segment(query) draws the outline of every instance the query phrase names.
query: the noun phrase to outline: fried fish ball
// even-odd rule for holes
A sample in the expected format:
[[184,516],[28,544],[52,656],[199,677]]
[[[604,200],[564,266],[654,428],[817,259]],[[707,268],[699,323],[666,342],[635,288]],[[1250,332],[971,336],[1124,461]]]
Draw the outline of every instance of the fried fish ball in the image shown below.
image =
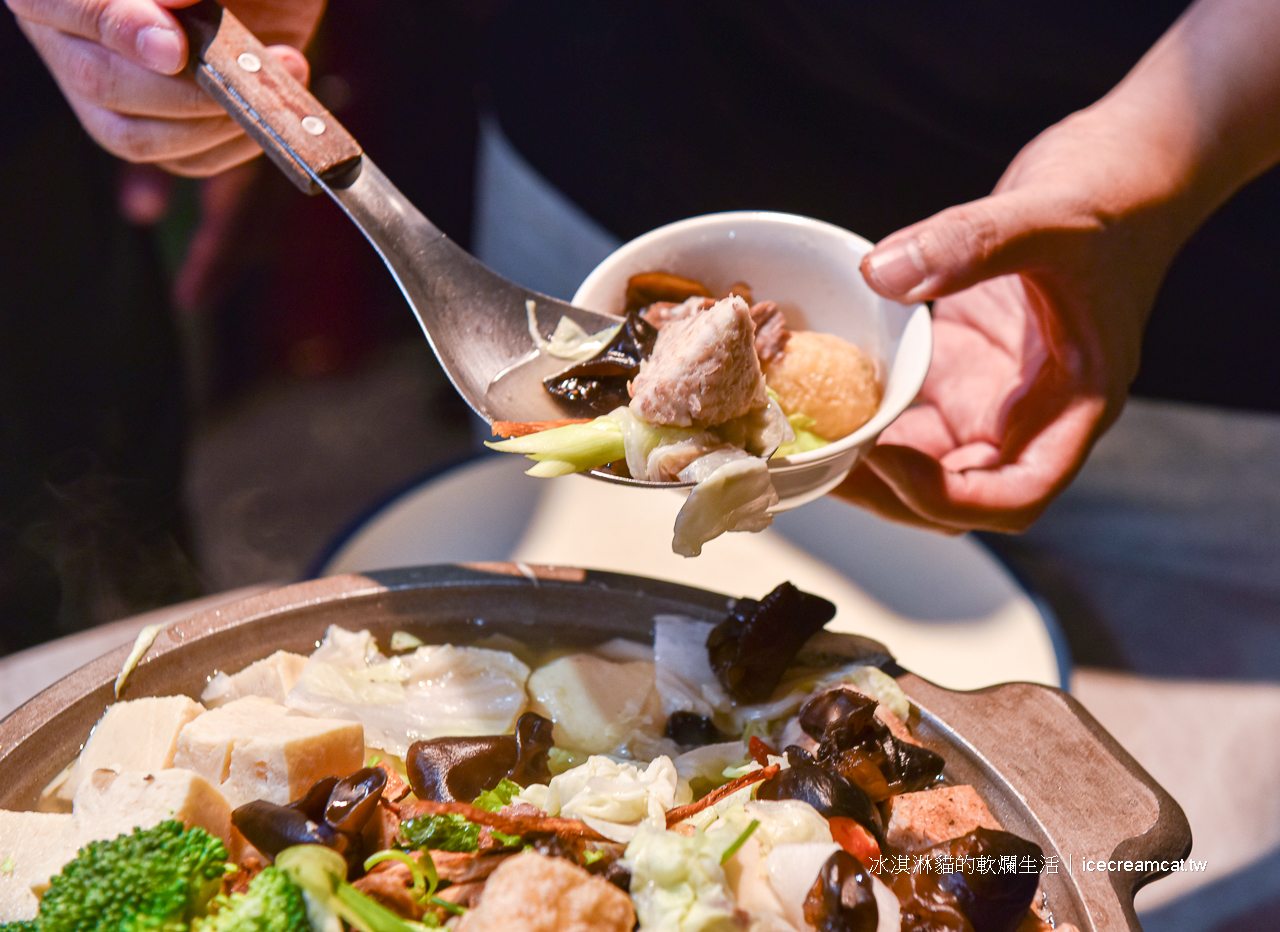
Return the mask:
[[813,419],[812,431],[828,441],[835,441],[851,433],[870,419],[879,407],[882,391],[874,362],[855,345],[836,335],[806,331],[793,331],[787,341],[783,353],[765,364],[766,384],[777,394],[783,409],[789,413],[801,413]]

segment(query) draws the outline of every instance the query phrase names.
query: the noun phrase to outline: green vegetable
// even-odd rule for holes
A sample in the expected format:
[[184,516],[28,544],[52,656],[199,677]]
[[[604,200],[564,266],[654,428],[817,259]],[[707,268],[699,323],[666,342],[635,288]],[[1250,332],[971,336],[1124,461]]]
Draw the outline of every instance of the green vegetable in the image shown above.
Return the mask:
[[439,882],[439,877],[429,853],[422,852],[425,859],[425,867],[409,854],[400,850],[387,849],[376,853],[366,859],[363,866],[366,873],[378,864],[388,860],[395,860],[405,865],[410,871],[412,879],[411,889],[415,898],[421,902],[434,894]]
[[43,932],[187,932],[192,921],[205,915],[226,871],[227,852],[222,842],[200,828],[188,828],[172,820],[109,840],[90,842],[54,877],[40,904],[38,915],[30,928]]
[[424,645],[425,642],[420,638],[408,632],[400,630],[393,632],[390,641],[390,650],[398,653],[413,650]]
[[771,458],[785,457],[799,454],[822,448],[829,445],[828,441],[804,427],[798,425],[797,421],[803,420],[812,423],[812,419],[802,415],[791,415],[790,419],[795,436],[794,440],[783,444],[773,453]]
[[725,850],[720,858],[720,864],[725,865],[750,837],[760,825],[759,819],[753,819],[748,825]]
[[[810,430],[816,422],[812,417],[800,412],[788,412],[784,410],[795,435],[795,439],[782,445],[772,454],[771,458],[785,457],[818,449],[830,445],[829,441]],[[769,396],[781,406],[779,398],[772,389],[767,389]]]
[[420,850],[435,850],[455,852],[473,852],[478,850],[479,826],[458,815],[449,814],[419,817],[402,822],[400,831],[405,847]]
[[514,799],[523,789],[520,785],[509,779],[504,778],[491,790],[482,792],[473,802],[474,807],[490,812],[497,812],[512,803]]
[[[407,847],[419,850],[437,850],[457,852],[473,852],[478,850],[480,826],[457,814],[427,816],[408,820],[401,824],[401,835]],[[505,777],[494,789],[482,793],[472,802],[476,807],[491,812],[496,812],[510,803],[523,788]],[[491,829],[492,836],[504,845],[517,845],[521,837]]]
[[210,904],[211,915],[195,921],[190,932],[311,932],[307,908],[301,889],[282,871],[269,865],[252,880],[244,893],[216,897]]
[[609,417],[599,417],[587,423],[568,425],[501,441],[484,443],[490,448],[504,452],[522,453],[537,463],[526,474],[545,478],[588,470],[626,457],[621,426]]
[[408,922],[359,891],[346,881],[347,865],[342,856],[332,849],[319,845],[301,845],[285,849],[276,856],[275,865],[302,889],[306,899],[313,928],[332,927],[335,919],[343,921],[361,932],[419,932],[426,927],[422,924]]
[[738,909],[720,861],[724,841],[700,831],[686,836],[642,822],[628,845],[622,864],[633,874],[630,889],[641,929],[660,929],[664,932],[734,932],[741,929]]

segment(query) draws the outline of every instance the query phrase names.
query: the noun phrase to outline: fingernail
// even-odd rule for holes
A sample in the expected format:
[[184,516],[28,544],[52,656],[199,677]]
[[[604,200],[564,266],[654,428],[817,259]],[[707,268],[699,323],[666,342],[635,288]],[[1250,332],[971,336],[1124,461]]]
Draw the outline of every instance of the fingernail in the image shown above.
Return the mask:
[[167,74],[173,74],[182,69],[184,62],[182,38],[178,32],[171,28],[159,26],[145,27],[137,35],[137,50],[142,63],[152,70]]
[[903,295],[923,282],[926,274],[919,246],[915,239],[907,239],[876,250],[869,254],[864,262],[864,274],[884,291],[896,295]]

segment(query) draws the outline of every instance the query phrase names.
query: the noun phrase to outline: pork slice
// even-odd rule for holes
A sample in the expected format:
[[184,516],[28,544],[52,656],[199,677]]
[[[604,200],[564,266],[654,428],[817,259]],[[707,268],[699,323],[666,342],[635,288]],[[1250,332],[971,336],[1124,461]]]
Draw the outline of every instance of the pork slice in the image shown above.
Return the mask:
[[680,303],[667,301],[655,302],[644,309],[641,313],[641,317],[648,323],[659,330],[670,322],[683,319],[710,308],[717,302],[712,298],[694,296]]
[[641,364],[640,370],[630,387],[632,412],[648,423],[669,426],[713,426],[740,416],[767,403],[764,378],[754,346],[755,330],[746,301],[732,295],[702,312],[668,323],[660,330],[651,356]]
[[484,880],[514,853],[493,853],[432,851],[431,856],[439,877],[454,883],[478,882]]
[[483,894],[487,882],[481,881],[452,884],[440,890],[436,895],[442,900],[468,909],[473,908]]
[[380,863],[352,884],[358,891],[370,897],[399,914],[417,920],[426,912],[413,889],[413,874],[407,865],[397,860],[389,860]]
[[757,355],[763,365],[783,353],[790,334],[785,318],[774,301],[762,301],[751,306],[750,311],[755,328],[755,338],[754,343]]
[[461,932],[631,932],[636,920],[630,896],[608,882],[563,859],[525,852],[505,862],[488,880],[478,902],[463,917],[458,927]]
[[968,785],[955,785],[893,796],[890,802],[890,816],[885,831],[886,839],[891,845],[908,853],[916,853],[941,842],[959,838],[979,827],[1002,831],[1001,826],[985,805],[973,787]]

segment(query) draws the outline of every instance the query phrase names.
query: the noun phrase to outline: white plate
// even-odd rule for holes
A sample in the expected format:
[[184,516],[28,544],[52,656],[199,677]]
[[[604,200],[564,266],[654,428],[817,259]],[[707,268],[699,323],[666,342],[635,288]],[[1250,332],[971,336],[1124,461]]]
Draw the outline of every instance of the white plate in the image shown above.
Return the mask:
[[544,481],[523,476],[528,461],[510,456],[482,458],[426,481],[390,502],[341,541],[322,567],[322,575],[423,564],[499,560],[580,566],[663,578],[739,596],[760,597],[784,580],[832,600],[839,609],[832,628],[865,634],[885,643],[903,666],[941,685],[964,690],[1017,679],[1059,686],[1069,673],[1066,655],[1055,650],[1054,625],[1009,574],[979,543],[965,537],[944,537],[891,524],[829,497],[777,516],[774,527],[759,534],[730,533],[708,543],[699,558],[684,559],[669,550],[673,523],[684,497],[677,493],[626,488],[578,476]]

